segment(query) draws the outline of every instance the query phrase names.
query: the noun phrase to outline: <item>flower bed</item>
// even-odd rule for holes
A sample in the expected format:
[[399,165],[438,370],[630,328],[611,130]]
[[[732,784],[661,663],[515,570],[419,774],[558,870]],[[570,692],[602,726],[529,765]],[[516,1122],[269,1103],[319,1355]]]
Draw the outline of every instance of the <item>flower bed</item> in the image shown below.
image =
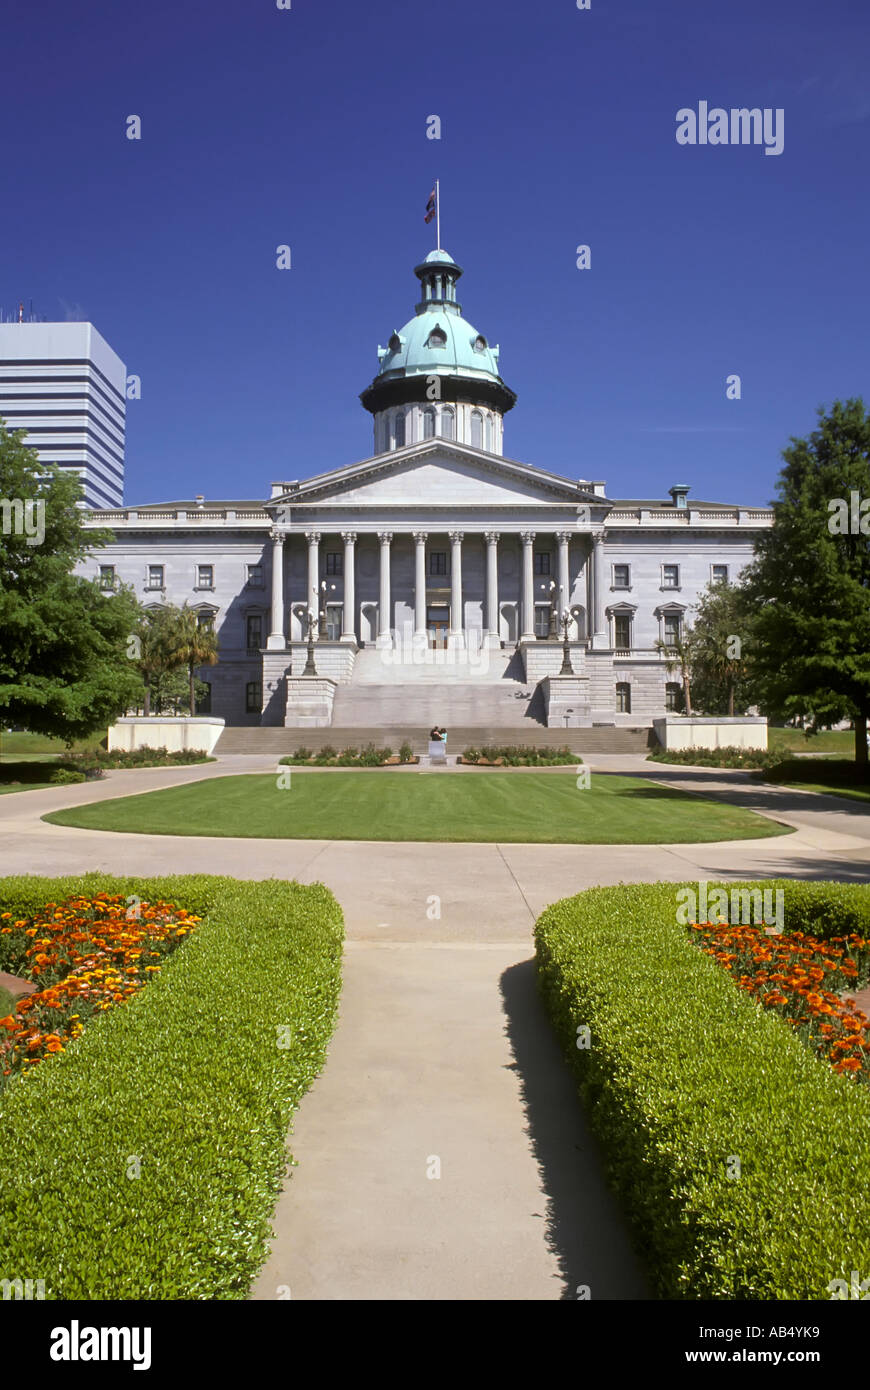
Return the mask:
[[764,1008],[771,1008],[787,1020],[804,1043],[833,1066],[834,1071],[848,1073],[865,1082],[870,1081],[870,1021],[851,998],[842,998],[843,991],[865,983],[870,972],[870,940],[857,935],[821,940],[801,932],[771,936],[755,925],[691,924],[702,950],[732,974],[739,988],[758,998]]
[[660,763],[750,770],[763,769],[776,760],[777,755],[769,751],[745,749],[734,746],[725,746],[714,749],[676,749],[668,750],[658,748],[648,754],[648,760]]
[[61,903],[48,902],[38,914],[17,918],[10,912],[0,913],[0,968],[39,984],[36,992],[19,999],[15,1012],[0,1019],[0,1088],[50,1055],[64,1052],[65,1043],[80,1036],[90,1018],[130,999],[161,969],[161,963],[201,919],[172,903],[127,902],[124,898],[101,893],[92,898],[74,896]]
[[[818,1060],[774,1010],[738,988],[718,963],[702,952],[675,913],[679,884],[654,884],[592,889],[547,908],[535,928],[538,973],[542,994],[604,1151],[610,1181],[633,1224],[635,1239],[656,1293],[661,1298],[829,1300],[831,1281],[870,1269],[870,1226],[855,1179],[870,1166],[870,1097],[866,1089]],[[867,912],[866,888],[783,882],[785,926],[848,919],[850,894],[856,920]]]
[[322,1066],[337,1010],[342,952],[342,914],[334,897],[322,886],[279,881],[251,882],[204,876],[140,880],[91,876],[54,881],[32,877],[0,879],[0,909],[18,920],[37,915],[46,901],[136,896],[146,903],[180,903],[202,920],[142,989],[123,1006],[102,1011],[64,1051],[0,1094],[3,1176],[0,1186],[0,1278],[44,1279],[47,1300],[244,1300],[258,1268],[268,1254],[272,1210],[288,1170],[287,1134],[294,1111]]
[[582,758],[576,753],[566,748],[558,749],[521,745],[505,745],[479,748],[470,747],[464,750],[459,761],[477,766],[552,766],[571,764],[578,765],[582,763]]
[[279,760],[280,764],[299,766],[372,767],[418,763],[419,759],[413,752],[409,744],[403,743],[397,755],[390,747],[377,748],[371,742],[362,749],[350,748],[339,751],[329,745],[324,745],[316,754],[305,748],[301,748]]

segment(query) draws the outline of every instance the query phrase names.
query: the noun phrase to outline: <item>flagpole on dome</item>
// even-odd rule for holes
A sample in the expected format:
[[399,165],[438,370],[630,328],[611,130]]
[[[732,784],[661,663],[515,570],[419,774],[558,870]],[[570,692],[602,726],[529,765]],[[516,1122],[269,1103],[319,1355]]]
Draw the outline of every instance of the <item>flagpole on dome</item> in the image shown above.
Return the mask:
[[436,222],[437,244],[437,249],[441,251],[440,218],[440,181],[436,178],[435,190],[436,188]]

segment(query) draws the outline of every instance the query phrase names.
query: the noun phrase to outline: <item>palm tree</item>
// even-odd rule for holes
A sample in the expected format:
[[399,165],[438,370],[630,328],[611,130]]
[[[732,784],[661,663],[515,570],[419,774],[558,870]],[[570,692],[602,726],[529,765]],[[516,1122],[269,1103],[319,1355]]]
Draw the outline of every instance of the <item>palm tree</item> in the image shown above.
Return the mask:
[[692,633],[684,631],[681,624],[681,630],[676,638],[668,642],[658,638],[654,645],[663,654],[667,673],[670,674],[677,669],[680,671],[685,700],[685,712],[688,717],[692,717],[691,691]]
[[168,647],[174,665],[186,664],[188,670],[189,682],[189,705],[191,717],[196,714],[195,683],[195,668],[205,665],[215,665],[218,660],[217,640],[211,617],[204,623],[201,619],[200,614],[185,603],[181,609],[176,609],[168,636]]

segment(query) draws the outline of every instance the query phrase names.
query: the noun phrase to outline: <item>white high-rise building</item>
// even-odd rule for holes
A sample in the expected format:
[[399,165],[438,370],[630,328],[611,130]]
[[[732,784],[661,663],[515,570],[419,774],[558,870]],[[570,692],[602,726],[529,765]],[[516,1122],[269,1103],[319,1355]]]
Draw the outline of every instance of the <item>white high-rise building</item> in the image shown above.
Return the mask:
[[0,324],[0,417],[9,429],[25,429],[27,445],[36,449],[41,460],[79,473],[83,485],[85,506],[96,509],[116,507],[123,503],[125,435],[126,366],[90,322],[19,322]]

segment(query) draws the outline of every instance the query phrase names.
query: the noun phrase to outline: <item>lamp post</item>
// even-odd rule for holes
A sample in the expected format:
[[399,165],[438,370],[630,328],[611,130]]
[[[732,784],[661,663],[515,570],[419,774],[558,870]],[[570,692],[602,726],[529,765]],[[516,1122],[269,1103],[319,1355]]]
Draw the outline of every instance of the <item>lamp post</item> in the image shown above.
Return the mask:
[[303,673],[306,676],[317,676],[317,672],[314,659],[314,639],[313,635],[314,625],[314,614],[312,610],[308,611],[308,627],[307,658]]
[[326,617],[327,591],[334,591],[336,586],[327,584],[326,580],[322,580],[320,585],[321,601],[318,631],[318,640],[326,639]]
[[557,639],[556,622],[556,585],[555,581],[551,579],[548,585],[544,583],[541,584],[541,589],[549,593],[550,601],[550,606],[548,630],[548,639],[553,641]]
[[566,609],[562,612],[561,622],[563,629],[563,657],[559,675],[575,675],[571,662],[570,651],[568,637],[568,632],[571,619],[571,613]]

